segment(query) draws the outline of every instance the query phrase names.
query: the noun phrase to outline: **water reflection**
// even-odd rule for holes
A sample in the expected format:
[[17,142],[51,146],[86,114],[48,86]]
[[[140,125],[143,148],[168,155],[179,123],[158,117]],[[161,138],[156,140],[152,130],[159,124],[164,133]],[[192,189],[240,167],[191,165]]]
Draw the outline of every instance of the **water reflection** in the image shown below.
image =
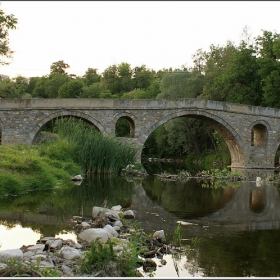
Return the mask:
[[[264,276],[278,276],[280,270],[279,266],[280,252],[280,209],[279,186],[271,186],[263,183],[258,187],[255,181],[239,182],[215,182],[190,180],[185,182],[164,182],[153,176],[149,176],[143,180],[113,176],[100,177],[92,176],[85,180],[78,186],[70,182],[68,186],[45,192],[37,192],[19,197],[7,198],[0,198],[0,217],[1,231],[0,236],[1,250],[12,246],[11,240],[3,239],[4,233],[14,228],[28,229],[34,233],[46,236],[75,236],[73,229],[74,224],[70,222],[73,215],[81,215],[86,218],[90,218],[93,205],[101,206],[105,203],[108,208],[117,205],[135,210],[138,223],[149,233],[163,229],[168,240],[172,240],[172,236],[179,220],[189,223],[181,227],[181,233],[188,248],[176,265],[180,268],[180,277],[196,276],[219,277]],[[164,271],[168,268],[159,268],[155,276],[161,277],[174,277],[178,276],[174,266],[174,259],[169,259],[168,264],[173,266],[169,273]],[[24,235],[18,232],[15,238],[22,244],[33,242],[21,239]],[[265,179],[269,174],[254,174],[249,171],[249,176],[255,179],[258,175]],[[197,238],[202,241],[192,245],[190,240]],[[34,245],[39,236],[34,236]]]

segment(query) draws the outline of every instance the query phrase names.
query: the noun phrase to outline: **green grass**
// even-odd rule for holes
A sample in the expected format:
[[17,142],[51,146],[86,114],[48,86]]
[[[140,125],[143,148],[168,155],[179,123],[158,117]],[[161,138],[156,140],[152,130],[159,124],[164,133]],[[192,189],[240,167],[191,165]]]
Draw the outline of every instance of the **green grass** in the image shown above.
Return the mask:
[[[47,149],[43,152],[42,146],[36,145],[31,146],[23,145],[19,146],[0,146],[0,196],[7,195],[18,195],[30,191],[50,189],[63,182],[68,181],[75,175],[81,173],[81,168],[77,165],[69,157],[68,161],[61,160],[59,157],[55,158],[48,157]],[[60,145],[61,144],[52,142],[50,146]]]

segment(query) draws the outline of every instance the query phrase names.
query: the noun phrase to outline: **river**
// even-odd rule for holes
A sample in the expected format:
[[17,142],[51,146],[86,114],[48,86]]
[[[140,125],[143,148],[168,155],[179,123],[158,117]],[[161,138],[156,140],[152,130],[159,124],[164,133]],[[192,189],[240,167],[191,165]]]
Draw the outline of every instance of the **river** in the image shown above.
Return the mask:
[[180,227],[185,250],[182,254],[175,256],[164,256],[168,263],[164,266],[156,269],[154,277],[278,277],[280,273],[280,208],[279,185],[262,182],[261,187],[256,184],[256,176],[261,176],[264,180],[267,171],[249,172],[250,181],[242,182],[214,182],[200,181],[192,179],[185,182],[163,181],[151,175],[143,179],[135,179],[116,176],[90,176],[79,185],[69,182],[68,186],[55,188],[49,191],[42,191],[16,197],[0,198],[0,250],[10,249],[33,244],[42,236],[59,236],[76,240],[74,225],[70,220],[75,215],[81,215],[89,220],[93,206],[101,206],[106,201],[108,207],[115,205],[120,205],[124,208],[136,210],[136,218],[140,226],[144,228],[147,233],[151,233],[157,230],[164,230],[167,240],[171,241],[179,220],[185,223]]

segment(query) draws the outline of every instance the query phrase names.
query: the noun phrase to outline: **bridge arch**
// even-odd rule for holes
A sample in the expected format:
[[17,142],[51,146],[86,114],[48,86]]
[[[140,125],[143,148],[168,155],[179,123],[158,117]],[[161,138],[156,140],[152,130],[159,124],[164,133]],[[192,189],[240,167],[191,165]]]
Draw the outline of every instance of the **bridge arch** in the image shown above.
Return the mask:
[[105,134],[105,130],[102,124],[96,120],[92,117],[84,113],[79,112],[75,111],[68,111],[62,110],[64,111],[59,111],[51,114],[47,116],[41,120],[37,122],[33,128],[31,133],[30,134],[30,142],[33,143],[37,136],[45,125],[50,121],[57,118],[70,116],[68,117],[74,117],[79,118],[85,120],[90,123],[99,131],[104,134]]
[[249,131],[251,131],[251,146],[260,147],[264,147],[267,145],[268,137],[268,131],[271,130],[270,125],[266,122],[262,120],[256,120],[251,125],[250,124]]
[[208,112],[201,110],[189,109],[191,110],[183,110],[166,116],[166,117],[155,123],[144,133],[145,141],[146,141],[149,135],[157,128],[161,125],[172,119],[185,116],[194,118],[199,119],[207,123],[213,127],[225,141],[229,150],[231,157],[231,167],[240,167],[245,165],[245,159],[244,152],[242,148],[243,144],[241,138],[234,128],[230,125],[224,120],[218,116]]
[[113,119],[113,124],[115,128],[115,135],[116,133],[116,127],[118,120],[123,119],[124,119],[129,123],[130,129],[130,137],[133,138],[135,137],[135,126],[137,126],[137,118],[133,114],[126,112],[122,112],[124,113],[119,113],[114,116]]

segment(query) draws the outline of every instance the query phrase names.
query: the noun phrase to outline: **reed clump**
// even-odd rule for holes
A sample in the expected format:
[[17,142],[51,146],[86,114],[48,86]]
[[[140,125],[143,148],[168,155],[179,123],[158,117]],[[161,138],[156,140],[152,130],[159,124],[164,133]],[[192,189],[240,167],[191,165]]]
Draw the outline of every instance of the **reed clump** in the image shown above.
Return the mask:
[[120,173],[122,169],[129,164],[134,163],[137,151],[135,147],[124,142],[113,136],[106,136],[95,130],[95,128],[87,124],[83,120],[72,118],[61,118],[56,121],[56,128],[59,138],[64,139],[72,148],[74,161],[82,168],[85,174],[94,173]]

